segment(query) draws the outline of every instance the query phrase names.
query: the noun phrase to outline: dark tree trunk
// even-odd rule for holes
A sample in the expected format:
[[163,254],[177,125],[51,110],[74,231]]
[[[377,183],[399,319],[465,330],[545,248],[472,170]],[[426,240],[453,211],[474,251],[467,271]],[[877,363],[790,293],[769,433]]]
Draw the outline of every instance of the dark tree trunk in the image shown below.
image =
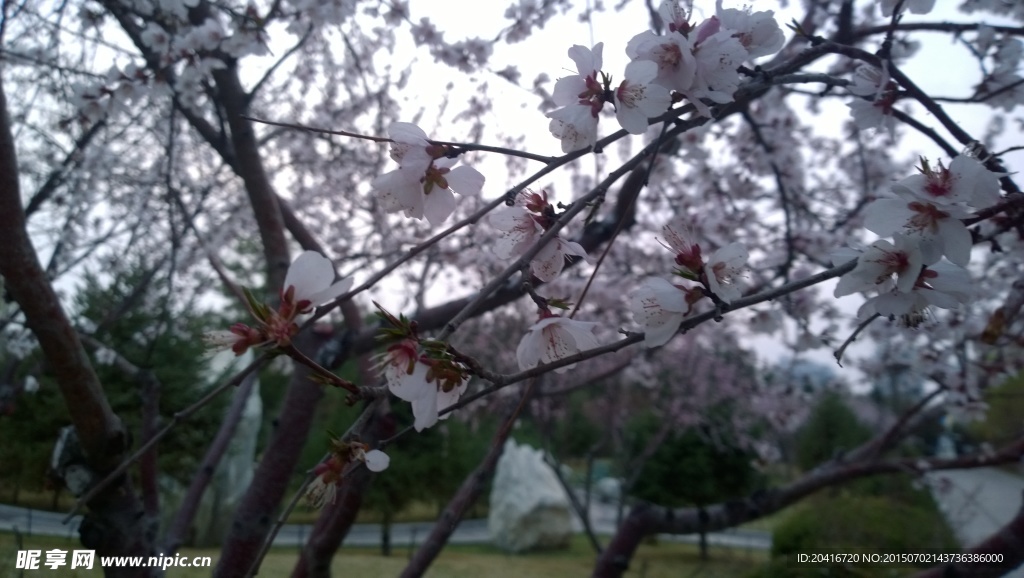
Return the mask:
[[391,526],[393,517],[391,507],[386,507],[384,513],[384,515],[381,526],[381,555],[387,557],[391,556],[392,551],[391,540]]
[[[17,157],[6,104],[6,97],[0,81],[0,245],[0,272],[10,296],[21,308],[27,325],[37,339],[72,420],[76,449],[67,453],[68,460],[74,460],[93,476],[91,483],[95,483],[117,467],[125,457],[129,439],[122,422],[113,412],[77,332],[69,320],[42,266],[26,229],[26,218],[22,207]],[[92,499],[80,530],[83,547],[96,550],[96,556],[148,556],[153,553],[155,525],[145,512],[129,478],[122,475]],[[141,577],[152,575],[149,568],[107,567],[103,570],[108,577]],[[88,487],[78,487],[81,493]]]
[[[213,575],[220,577],[243,577],[252,565],[269,533],[273,520],[273,514],[279,507],[307,439],[317,403],[324,396],[322,386],[309,380],[311,369],[296,363],[271,439],[255,472],[252,484],[238,505],[222,551],[222,556]],[[309,356],[324,342],[324,337],[312,332],[303,332],[295,338],[294,345]]]

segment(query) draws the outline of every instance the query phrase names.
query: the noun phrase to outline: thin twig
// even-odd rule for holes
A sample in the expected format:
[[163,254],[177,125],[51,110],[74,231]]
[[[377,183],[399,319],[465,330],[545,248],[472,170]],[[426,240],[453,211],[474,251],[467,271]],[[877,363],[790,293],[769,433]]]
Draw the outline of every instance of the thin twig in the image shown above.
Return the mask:
[[[246,578],[249,578],[257,574],[261,564],[281,529],[300,500],[304,496],[309,485],[315,478],[314,469],[311,469],[300,487],[279,516],[269,533],[264,543],[246,574]],[[353,422],[342,436],[342,440],[348,441],[356,430],[362,428],[381,403],[383,398],[377,398],[370,402],[359,416]],[[321,459],[319,463],[326,461],[332,455],[328,453]]]
[[92,499],[127,470],[127,468],[170,432],[177,424],[185,420],[225,391],[240,384],[243,379],[250,373],[263,367],[273,355],[265,354],[251,363],[232,378],[206,394],[196,402],[184,409],[174,414],[169,422],[158,432],[149,439],[103,479],[93,486],[77,500],[73,508],[62,520],[62,524],[67,524]]

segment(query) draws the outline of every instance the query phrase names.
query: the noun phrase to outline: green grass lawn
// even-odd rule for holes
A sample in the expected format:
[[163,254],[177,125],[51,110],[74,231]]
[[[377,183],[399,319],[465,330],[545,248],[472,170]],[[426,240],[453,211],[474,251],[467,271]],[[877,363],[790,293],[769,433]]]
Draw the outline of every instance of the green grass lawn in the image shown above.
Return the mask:
[[[589,575],[593,567],[594,555],[584,537],[576,536],[569,549],[521,555],[509,555],[489,545],[451,546],[440,555],[426,575],[433,578],[523,578],[557,578]],[[721,578],[740,578],[767,560],[767,553],[712,548],[709,561],[702,564],[695,546],[668,542],[643,544],[639,549],[626,576],[634,577],[659,578],[695,576],[711,576]],[[377,549],[357,548],[343,549],[334,560],[334,575],[356,578],[397,576],[405,566],[409,555],[408,549],[397,548],[391,557],[382,557]],[[296,549],[273,549],[264,561],[259,576],[289,576],[299,554]],[[19,575],[15,565],[17,547],[13,535],[0,532],[0,577]],[[25,576],[82,578],[103,576],[98,567],[90,571],[70,570],[66,566],[57,570],[46,568],[25,572]],[[80,547],[77,542],[59,538],[32,538],[26,538],[24,548],[46,550],[54,548],[68,550]],[[167,571],[168,578],[193,578],[211,576],[211,569],[194,569],[172,568]],[[181,554],[188,556],[211,556],[216,565],[218,551],[186,549]]]

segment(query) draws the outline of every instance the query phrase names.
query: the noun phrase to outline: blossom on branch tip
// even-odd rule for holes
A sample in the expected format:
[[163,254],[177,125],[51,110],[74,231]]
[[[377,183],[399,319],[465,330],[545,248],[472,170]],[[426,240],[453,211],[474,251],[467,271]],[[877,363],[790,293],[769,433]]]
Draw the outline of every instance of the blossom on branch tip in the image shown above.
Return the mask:
[[549,124],[549,132],[561,141],[561,149],[564,154],[590,147],[597,143],[597,135],[598,117],[589,105],[574,104],[557,109],[546,114],[551,120]]
[[[598,346],[598,342],[592,330],[597,327],[598,323],[577,321],[571,318],[555,316],[545,312],[544,317],[531,327],[521,340],[517,348],[516,354],[520,369],[525,370],[541,364],[547,364]],[[573,364],[555,369],[555,373],[563,373],[576,366]]]
[[670,106],[672,101],[667,88],[653,83],[657,73],[657,67],[653,62],[640,60],[629,62],[626,67],[623,81],[615,92],[616,117],[620,125],[631,134],[644,134],[648,127],[648,119],[663,114]]
[[652,61],[657,67],[657,75],[653,81],[668,89],[683,93],[691,88],[696,70],[696,65],[690,40],[679,31],[671,31],[662,37],[648,31],[635,36],[627,43],[626,54],[634,61]]
[[694,276],[699,276],[704,266],[703,258],[700,245],[694,239],[695,235],[692,226],[682,218],[677,218],[664,225],[663,230],[668,247],[676,253],[675,262],[682,267],[685,271]]
[[426,139],[426,134],[418,127],[409,123],[394,123],[388,132],[392,140],[390,151],[391,158],[400,164],[398,169],[379,176],[371,182],[371,188],[377,192],[382,206],[386,212],[403,212],[408,218],[425,219],[433,225],[438,226],[451,215],[456,205],[454,193],[462,195],[475,195],[481,193],[486,178],[477,170],[466,165],[453,167],[459,160],[445,156],[450,152],[446,147],[432,144]]
[[415,431],[421,431],[434,425],[440,419],[446,419],[450,414],[438,415],[441,411],[456,403],[466,388],[466,382],[461,375],[454,375],[452,371],[442,371],[441,363],[420,353],[418,341],[411,339],[405,339],[389,347],[386,353],[382,354],[378,367],[386,380],[390,391],[397,397],[412,404]]
[[291,343],[291,339],[299,330],[296,319],[299,315],[309,313],[316,307],[332,300],[347,292],[352,286],[352,279],[344,279],[335,283],[335,272],[331,261],[314,251],[306,251],[299,255],[288,269],[280,295],[280,302],[276,311],[255,297],[248,289],[243,288],[247,307],[258,323],[254,328],[241,323],[234,324],[226,331],[212,332],[206,335],[206,342],[213,347],[229,347],[237,355],[242,355],[251,347],[275,346],[286,349]]
[[741,297],[741,290],[736,284],[736,279],[744,270],[750,254],[740,242],[734,242],[719,249],[710,255],[704,269],[707,285],[710,292],[727,304]]
[[390,464],[390,457],[381,450],[370,450],[366,444],[356,441],[347,442],[334,438],[331,442],[330,456],[314,468],[315,477],[306,489],[305,496],[312,508],[319,509],[335,501],[338,487],[343,480],[343,476],[353,463],[362,462],[371,472],[380,472],[386,470]]
[[871,129],[883,129],[889,134],[891,138],[895,138],[895,131],[896,125],[895,118],[892,113],[892,107],[885,101],[878,101],[872,102],[862,99],[857,99],[845,104],[850,110],[854,125],[859,130],[865,131]]
[[664,279],[652,277],[647,279],[631,294],[630,309],[636,322],[644,328],[644,345],[649,348],[664,345],[674,336],[683,320],[692,311],[692,304],[704,296],[699,288],[691,290],[675,285]]
[[595,113],[600,111],[603,105],[603,87],[600,81],[601,71],[603,60],[603,43],[597,43],[592,50],[580,45],[575,45],[569,49],[568,54],[576,65],[578,74],[560,78],[556,83],[552,95],[553,100],[560,106],[575,104],[587,104],[596,107]]
[[940,162],[936,170],[923,158],[920,173],[893,184],[891,189],[897,198],[882,198],[871,203],[865,210],[865,227],[883,237],[898,232],[912,237],[919,246],[925,264],[934,263],[944,256],[955,264],[964,266],[969,262],[973,243],[971,234],[961,220],[970,216],[969,206],[983,209],[999,200],[999,185],[997,175],[989,171],[973,158],[962,155],[955,158],[947,170]]
[[313,307],[326,303],[346,293],[351,287],[354,279],[348,278],[335,282],[335,270],[330,260],[315,251],[305,251],[294,260],[287,272],[282,293],[282,300],[288,299],[294,305],[296,313],[309,313]]
[[549,241],[536,255],[530,264],[531,273],[540,280],[546,282],[552,281],[561,273],[567,260],[573,256],[577,256],[587,260],[588,256],[584,248],[578,243],[564,240],[559,237],[555,237]]
[[[547,229],[554,224],[556,217],[553,207],[547,202],[547,192],[540,193],[524,192],[518,195],[514,205],[495,212],[489,219],[490,224],[503,233],[493,247],[494,253],[500,258],[506,259],[518,257],[539,241]],[[531,273],[544,282],[551,282],[561,273],[568,258],[578,256],[587,259],[587,253],[580,244],[555,237],[549,241],[535,256],[530,265]]]
[[432,156],[431,144],[427,135],[422,129],[413,123],[401,122],[394,122],[389,126],[388,135],[392,142],[389,147],[389,155],[393,160],[401,165],[406,153],[412,149],[422,149],[428,156]]
[[694,46],[693,55],[695,63],[695,71],[693,83],[689,89],[681,91],[703,116],[711,116],[710,108],[701,101],[706,98],[718,104],[731,103],[740,83],[739,67],[747,57],[747,53],[740,40],[732,36],[730,30],[720,30]]
[[985,168],[977,159],[962,154],[955,157],[947,169],[940,161],[937,169],[932,167],[926,159],[922,158],[919,173],[906,178],[892,185],[892,190],[898,194],[911,196],[939,205],[966,205],[979,209],[989,207],[1000,200],[998,175]]
[[258,347],[268,343],[271,339],[265,332],[242,323],[235,323],[227,330],[210,331],[203,336],[208,347],[215,349],[229,349],[238,356],[242,355],[251,347]]
[[562,152],[567,153],[595,145],[597,138],[597,126],[600,113],[607,99],[608,79],[601,71],[603,43],[598,43],[591,49],[575,44],[567,53],[576,65],[578,74],[561,78],[556,82],[552,96],[555,103],[561,107],[545,115],[550,118],[549,129],[553,135],[561,140]]
[[499,210],[489,216],[488,222],[502,233],[498,240],[492,245],[492,250],[499,258],[506,259],[514,258],[526,252],[543,234],[545,230],[538,217],[525,207],[521,201],[526,193],[521,193],[516,200],[516,204]]
[[971,234],[961,220],[970,215],[967,211],[955,206],[938,207],[931,203],[907,198],[882,198],[874,201],[864,210],[865,228],[880,235],[885,236],[900,232],[916,239],[924,263],[933,263],[943,256],[958,265],[965,266],[970,259],[972,244]]
[[[907,235],[897,234],[894,238],[895,244],[883,239],[876,241],[857,258],[857,263],[854,269],[841,277],[834,292],[834,297],[842,297],[853,293],[872,290],[887,291],[895,284],[896,289],[903,292],[908,292],[914,287],[924,264],[920,249]],[[898,278],[893,282],[894,275]]]
[[904,326],[916,327],[924,318],[924,314],[930,306],[946,309],[957,309],[959,305],[968,303],[972,296],[971,278],[966,269],[945,261],[941,261],[922,270],[910,291],[893,290],[868,299],[858,311],[858,318],[865,319],[874,314],[899,319]]
[[755,58],[776,53],[782,48],[785,38],[783,32],[774,18],[774,11],[767,11],[751,12],[750,6],[742,9],[723,9],[721,0],[716,0],[716,16],[720,20],[722,28],[729,30],[733,36],[737,38],[747,52],[747,58]]
[[880,69],[867,64],[862,64],[854,72],[851,83],[848,87],[849,92],[862,98],[856,99],[848,103],[855,126],[861,130],[884,128],[889,132],[890,137],[894,137],[895,127],[894,106],[898,95],[897,91],[898,87],[890,78],[887,68]]

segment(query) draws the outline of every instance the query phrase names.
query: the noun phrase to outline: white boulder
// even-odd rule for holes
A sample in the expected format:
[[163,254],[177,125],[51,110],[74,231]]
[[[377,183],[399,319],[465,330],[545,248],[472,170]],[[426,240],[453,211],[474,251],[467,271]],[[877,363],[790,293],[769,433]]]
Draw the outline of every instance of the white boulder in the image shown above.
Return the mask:
[[491,496],[488,526],[492,539],[497,546],[508,552],[522,552],[530,550],[567,547],[573,532],[573,513],[569,499],[551,467],[544,461],[543,452],[526,445],[518,445],[511,439],[506,442],[503,454],[497,464]]

